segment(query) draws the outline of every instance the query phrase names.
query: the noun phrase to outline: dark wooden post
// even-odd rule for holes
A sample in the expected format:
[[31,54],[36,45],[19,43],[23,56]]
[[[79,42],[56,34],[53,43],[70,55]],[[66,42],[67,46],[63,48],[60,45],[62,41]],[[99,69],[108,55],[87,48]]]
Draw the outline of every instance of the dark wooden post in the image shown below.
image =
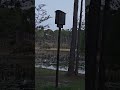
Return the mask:
[[102,35],[101,40],[100,44],[101,42],[100,47],[100,55],[99,68],[99,90],[106,90],[105,87],[105,60],[104,62],[105,58],[105,56],[104,58],[106,51],[105,50],[106,38],[107,32],[106,32],[108,28],[108,18],[109,10],[110,0],[105,0],[105,4],[103,12],[103,27],[101,31],[103,31],[101,33]]
[[86,78],[85,80],[86,90],[96,90],[97,88],[96,80],[97,76],[96,78],[97,66],[96,68],[97,60],[97,52],[98,44],[99,28],[100,12],[101,0],[91,0],[90,4],[89,9],[88,15],[86,19],[87,23],[86,21],[85,36],[86,45],[85,48],[85,70],[86,70],[85,74]]

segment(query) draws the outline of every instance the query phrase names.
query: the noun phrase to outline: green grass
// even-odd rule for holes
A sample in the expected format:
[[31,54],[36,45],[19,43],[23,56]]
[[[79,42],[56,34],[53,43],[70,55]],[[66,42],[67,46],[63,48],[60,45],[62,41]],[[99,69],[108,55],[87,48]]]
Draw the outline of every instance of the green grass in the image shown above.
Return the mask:
[[80,77],[80,76],[78,77],[74,76],[70,77],[66,76],[66,72],[61,72],[60,70],[59,75],[59,83],[60,83],[58,88],[55,88],[55,72],[54,70],[50,70],[38,68],[35,69],[36,73],[36,78],[35,76],[36,82],[36,89],[34,90],[85,90],[85,82],[84,77]]

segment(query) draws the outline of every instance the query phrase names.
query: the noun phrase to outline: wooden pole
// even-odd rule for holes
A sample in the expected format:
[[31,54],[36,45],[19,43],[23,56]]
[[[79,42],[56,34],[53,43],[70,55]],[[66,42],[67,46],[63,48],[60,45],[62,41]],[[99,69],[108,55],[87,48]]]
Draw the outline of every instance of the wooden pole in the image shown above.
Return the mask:
[[58,43],[57,54],[57,62],[56,75],[56,89],[58,87],[58,83],[59,75],[59,58],[60,46],[60,38],[61,28],[59,27],[58,39]]

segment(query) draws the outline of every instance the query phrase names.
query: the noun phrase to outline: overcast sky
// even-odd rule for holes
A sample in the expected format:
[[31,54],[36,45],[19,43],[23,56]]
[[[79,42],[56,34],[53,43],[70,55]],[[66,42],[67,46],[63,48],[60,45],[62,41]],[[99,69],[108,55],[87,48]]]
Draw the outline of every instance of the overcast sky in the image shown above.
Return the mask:
[[[55,24],[55,11],[57,10],[61,10],[65,12],[66,14],[66,26],[65,24],[63,28],[65,29],[69,29],[72,28],[73,14],[73,8],[74,0],[35,0],[35,6],[38,6],[40,4],[46,4],[46,6],[44,7],[47,11],[48,15],[50,15],[52,18],[45,22],[45,24],[49,24],[50,28],[50,29],[54,30],[58,29],[57,28]],[[80,4],[81,2],[80,1],[82,0],[79,0],[79,12],[80,10]],[[84,1],[83,8],[85,11],[84,5],[85,7],[85,0],[82,1]],[[85,16],[84,13],[83,15]]]

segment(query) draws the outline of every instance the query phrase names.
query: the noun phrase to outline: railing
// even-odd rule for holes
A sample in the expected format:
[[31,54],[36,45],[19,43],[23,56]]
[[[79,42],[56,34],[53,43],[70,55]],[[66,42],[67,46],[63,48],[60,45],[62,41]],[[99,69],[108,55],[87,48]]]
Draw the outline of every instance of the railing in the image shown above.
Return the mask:
[[106,88],[105,90],[120,90],[120,70],[116,70],[118,71],[109,71],[106,75],[105,89]]

